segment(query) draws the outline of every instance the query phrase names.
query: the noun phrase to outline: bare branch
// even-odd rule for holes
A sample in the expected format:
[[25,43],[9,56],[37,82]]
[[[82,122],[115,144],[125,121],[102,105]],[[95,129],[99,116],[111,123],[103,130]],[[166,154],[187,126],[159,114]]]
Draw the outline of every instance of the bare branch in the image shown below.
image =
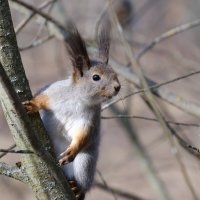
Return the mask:
[[[194,189],[191,181],[185,167],[180,154],[177,149],[174,141],[172,135],[174,133],[170,127],[166,122],[163,116],[160,111],[160,109],[156,103],[156,102],[147,82],[145,77],[144,76],[141,66],[137,59],[133,58],[132,54],[133,54],[132,50],[129,45],[124,36],[123,31],[123,30],[120,25],[117,17],[112,8],[111,2],[109,5],[110,16],[111,15],[113,23],[118,29],[119,34],[125,48],[127,56],[129,57],[131,64],[135,69],[139,77],[141,84],[144,89],[147,89],[147,92],[145,94],[147,105],[148,103],[157,118],[164,132],[164,133],[170,144],[172,149],[176,149],[175,156],[176,159],[181,171],[183,177],[186,183],[188,188],[190,191],[193,198],[193,199],[197,200],[198,199],[196,193]],[[168,195],[161,192],[163,190],[157,191],[160,192],[160,198],[165,199],[169,199]]]
[[[152,90],[155,89],[156,89],[162,86],[170,84],[170,83],[174,83],[175,82],[189,77],[200,73],[200,70],[199,70],[192,72],[185,75],[181,76],[178,77],[162,83],[153,85],[148,88]],[[140,90],[136,92],[135,91],[133,95],[136,94],[144,92],[148,91],[146,90],[148,89],[144,90],[146,89],[142,89]]]
[[3,175],[7,176],[8,177],[13,178],[20,181],[25,182],[26,182],[25,179],[25,177],[19,168],[14,166],[11,166],[3,162],[0,162],[0,174]]
[[102,182],[102,183],[109,193],[110,192],[112,195],[114,200],[117,200],[117,197],[115,193],[110,187],[104,178],[102,174],[99,170],[96,170],[96,172],[99,176]]
[[0,63],[2,64],[0,67],[0,97],[4,113],[15,142],[19,149],[27,149],[36,152],[36,154],[22,154],[22,173],[26,174],[29,178],[28,185],[32,188],[35,195],[38,199],[49,199],[49,196],[54,199],[73,199],[75,198],[73,193],[68,185],[66,178],[59,167],[58,167],[56,162],[50,154],[51,150],[49,140],[38,114],[33,114],[28,117],[27,114],[22,106],[21,102],[30,99],[32,97],[28,82],[25,75],[20,55],[18,49],[12,21],[8,1],[6,0],[0,0],[0,28],[0,36]]
[[45,37],[34,41],[30,44],[24,47],[19,47],[19,50],[22,51],[29,50],[30,49],[41,45],[54,38],[54,36],[53,35],[49,35]]
[[[193,124],[183,123],[168,121],[166,119],[166,122],[168,125],[172,133],[177,139],[182,147],[183,147],[190,153],[195,156],[196,156],[196,158],[200,159],[200,149],[196,147],[193,146],[187,142],[176,133],[175,130],[170,127],[169,124],[180,126],[195,127],[200,127],[200,125],[198,124]],[[109,117],[102,116],[102,119],[117,119],[121,118],[121,119],[125,118],[129,118],[140,119],[145,120],[158,122],[158,120],[154,118],[145,117],[139,116],[123,115],[117,115],[113,116],[109,116]]]
[[[192,102],[190,102],[172,92],[171,92],[166,89],[161,89],[160,87],[164,86],[171,83],[181,80],[186,78],[200,73],[200,70],[198,70],[182,76],[180,76],[165,82],[159,84],[147,78],[146,79],[149,85],[149,89],[151,89],[152,93],[157,96],[188,113],[200,117],[200,106]],[[124,66],[120,66],[117,62],[112,59],[111,63],[113,67],[116,71],[123,76],[124,76],[124,74],[127,79],[135,84],[139,87],[140,86],[139,79],[131,70],[131,69]],[[136,94],[138,94],[143,93],[147,91],[147,89],[140,89],[140,90],[133,92],[118,99],[115,99],[106,104],[102,107],[103,110],[118,102]],[[163,92],[168,94],[167,97],[169,98],[164,98],[159,94],[163,94]],[[119,68],[125,68],[123,71]]]
[[6,153],[10,153],[21,154],[32,154],[35,152],[28,150],[10,150],[4,149],[0,149],[0,152]]
[[[34,157],[32,153],[28,158],[29,154],[24,155],[29,163],[29,168],[24,164],[24,169],[29,176],[33,175],[33,166],[29,172],[30,168],[32,161],[35,167],[35,165],[39,160],[40,164],[40,170],[43,169],[38,176],[33,178],[39,179],[43,179],[41,173],[45,173],[46,178],[50,181],[55,182],[54,177],[60,185],[55,187],[60,187],[59,189],[62,191],[60,195],[62,198],[69,199],[73,199],[73,194],[70,189],[65,186],[67,186],[67,182],[61,171],[59,170],[54,161],[50,155],[43,147],[38,140],[37,135],[33,129],[28,119],[27,115],[20,102],[18,97],[12,87],[11,83],[7,77],[2,65],[0,65],[0,87],[1,101],[3,109],[7,114],[6,117],[8,122],[10,126],[11,132],[13,136],[18,147],[29,150],[33,151],[37,154]],[[39,189],[42,186],[38,185],[38,180],[33,180],[28,184],[34,184],[33,191],[37,191],[35,194],[36,196],[38,195],[46,200],[48,197],[48,193],[45,189],[41,191],[38,191]],[[58,196],[58,188],[51,188],[51,196]],[[48,169],[41,165],[44,159],[48,165],[49,169]],[[39,174],[39,170],[37,166],[36,174]],[[51,175],[48,170],[51,170]],[[44,181],[42,184],[44,188]],[[49,191],[47,186],[46,190],[47,189]],[[11,113],[10,108],[12,111]],[[38,189],[35,188],[38,187]]]
[[[115,193],[119,196],[123,198],[129,199],[132,200],[146,200],[133,194],[127,193],[129,192],[122,191],[122,190],[111,187],[110,187],[114,193]],[[95,182],[94,186],[106,191],[111,192],[109,191],[108,191],[106,186],[104,184],[97,182]]]
[[142,55],[143,55],[148,51],[153,48],[156,44],[160,43],[160,42],[170,38],[178,34],[179,33],[183,32],[190,29],[194,28],[198,26],[200,26],[200,19],[196,19],[198,20],[195,20],[191,22],[178,26],[168,31],[157,37],[151,42],[144,47],[140,52],[135,55],[135,59],[138,60],[140,59]]
[[[11,150],[16,147],[16,144],[11,145],[9,148],[5,149],[7,150]],[[2,153],[0,154],[0,158],[1,158],[6,155],[7,155],[7,152]]]
[[[129,115],[116,115],[112,116],[103,116],[100,118],[105,119],[110,119],[123,118],[127,118],[140,119],[149,121],[153,121],[157,122],[159,121],[155,118],[145,117],[141,116]],[[195,127],[200,127],[200,124],[189,123],[175,122],[167,120],[165,121],[168,123],[174,125],[180,126]]]
[[66,28],[58,21],[54,19],[54,18],[38,9],[31,5],[25,2],[18,0],[11,0],[9,1],[14,2],[18,4],[24,8],[39,15],[44,19],[48,21],[50,24],[54,25],[55,30],[52,30],[52,35],[54,32],[59,39],[61,36],[62,40],[64,38],[68,38],[69,33],[68,32]]
[[[49,34],[48,32],[48,36],[43,38],[44,39],[39,39],[39,37],[44,27],[48,25],[48,21],[46,18],[40,25],[40,26],[37,32],[35,37],[34,38],[31,43],[32,45],[33,43],[33,46],[31,45],[30,48],[37,46],[44,43],[50,39],[53,38],[53,37],[55,35],[50,34],[49,28],[48,30]],[[53,0],[53,1],[48,9],[48,13],[49,15],[52,10],[55,4],[58,0]],[[50,36],[52,35],[52,37]]]
[[[185,112],[187,112],[187,113],[200,118],[200,105],[197,104],[184,98],[184,97],[178,95],[172,91],[171,91],[166,88],[159,88],[158,86],[157,90],[155,87],[153,90],[151,90],[154,95],[175,106]],[[110,59],[110,63],[112,67],[116,72],[117,73],[121,75],[129,81],[134,84],[138,87],[141,88],[141,85],[139,77],[134,73],[132,69],[126,66],[121,64],[115,60],[111,58]],[[149,87],[159,85],[148,77],[145,77]],[[112,101],[108,104],[103,107],[103,109],[105,109],[111,105],[113,103],[115,103],[115,101],[120,101],[121,99],[117,100],[114,100]],[[141,90],[145,90],[147,89],[143,89]]]
[[[31,12],[26,18],[21,21],[19,25],[15,28],[15,31],[16,35],[26,26],[31,19],[35,16],[36,12]],[[41,4],[43,5],[39,6],[39,10],[41,10],[45,8],[54,2],[56,1],[54,0],[49,0],[51,1],[47,1]]]

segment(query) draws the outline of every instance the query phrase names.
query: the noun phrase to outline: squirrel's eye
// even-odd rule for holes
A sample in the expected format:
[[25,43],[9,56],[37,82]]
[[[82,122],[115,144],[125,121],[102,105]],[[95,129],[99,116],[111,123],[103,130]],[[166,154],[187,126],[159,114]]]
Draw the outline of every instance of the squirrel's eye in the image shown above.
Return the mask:
[[95,74],[96,75],[92,75],[94,76],[92,77],[94,81],[99,81],[101,79],[99,75]]

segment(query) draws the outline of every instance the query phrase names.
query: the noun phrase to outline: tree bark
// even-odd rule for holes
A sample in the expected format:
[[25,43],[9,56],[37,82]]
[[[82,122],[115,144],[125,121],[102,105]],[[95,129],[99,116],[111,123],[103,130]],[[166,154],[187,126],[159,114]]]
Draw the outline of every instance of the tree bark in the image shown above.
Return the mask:
[[[11,17],[9,6],[7,0],[0,0],[0,63],[2,64],[0,72],[1,77],[0,90],[0,97],[3,109],[10,129],[17,146],[19,149],[30,150],[34,152],[34,154],[24,154],[22,157],[22,165],[20,169],[23,175],[23,180],[21,180],[29,185],[32,189],[37,199],[43,200],[56,199],[75,199],[75,198],[67,183],[67,181],[60,169],[56,166],[56,162],[46,150],[50,150],[50,144],[46,133],[38,114],[29,116],[29,119],[20,102],[30,99],[32,97],[28,82],[26,78],[18,48]],[[10,168],[6,164],[7,169]],[[9,79],[6,78],[8,75]]]

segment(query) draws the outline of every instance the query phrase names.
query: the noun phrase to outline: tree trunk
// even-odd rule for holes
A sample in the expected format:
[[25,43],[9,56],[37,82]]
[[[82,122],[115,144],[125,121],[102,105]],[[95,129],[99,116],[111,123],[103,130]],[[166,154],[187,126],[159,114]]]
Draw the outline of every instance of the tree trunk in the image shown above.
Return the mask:
[[[32,97],[28,82],[24,71],[20,55],[18,49],[9,7],[7,0],[0,0],[0,61],[4,70],[2,69],[0,74],[1,76],[0,97],[3,109],[9,126],[14,139],[18,148],[33,151],[33,154],[24,154],[22,157],[22,165],[20,169],[22,174],[20,176],[22,181],[28,184],[32,189],[37,199],[43,200],[56,199],[75,199],[73,194],[68,185],[66,179],[60,169],[56,166],[56,162],[46,150],[50,150],[50,145],[44,128],[38,114],[32,115],[28,119],[27,115],[22,107],[20,102],[30,99]],[[8,81],[5,76],[4,69],[9,79]],[[12,85],[9,85],[11,81]]]

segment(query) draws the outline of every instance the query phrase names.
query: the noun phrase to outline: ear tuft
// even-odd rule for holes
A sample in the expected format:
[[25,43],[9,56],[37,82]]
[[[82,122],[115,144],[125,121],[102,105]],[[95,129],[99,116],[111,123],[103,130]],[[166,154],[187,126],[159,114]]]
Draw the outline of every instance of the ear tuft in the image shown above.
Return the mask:
[[84,72],[90,68],[90,60],[87,51],[85,43],[82,38],[75,26],[74,24],[70,23],[68,27],[69,33],[69,37],[66,38],[66,47],[68,52],[70,56],[71,61],[74,69],[74,74],[78,75],[77,74],[77,70],[79,71],[79,75],[82,77]]
[[109,56],[110,43],[111,37],[111,24],[109,19],[107,17],[103,23],[99,22],[97,25],[96,37],[99,50],[99,57],[103,63],[108,64]]
[[83,60],[81,56],[78,56],[76,59],[76,69],[77,67],[80,73],[81,78],[83,75]]

